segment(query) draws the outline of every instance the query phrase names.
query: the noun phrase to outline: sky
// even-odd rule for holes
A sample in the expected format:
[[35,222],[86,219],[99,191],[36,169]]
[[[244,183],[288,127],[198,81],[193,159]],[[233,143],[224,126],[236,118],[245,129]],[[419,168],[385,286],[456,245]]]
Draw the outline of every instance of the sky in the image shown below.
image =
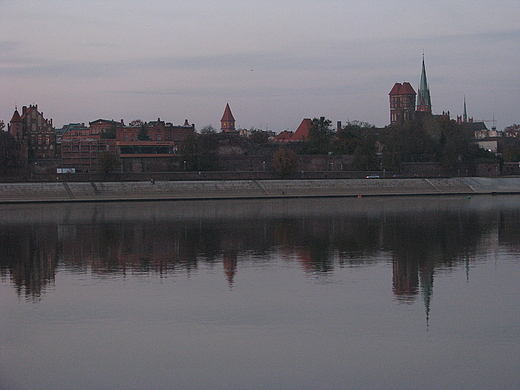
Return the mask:
[[462,114],[465,96],[468,115],[476,121],[495,119],[498,130],[520,121],[520,2],[516,0],[372,0],[359,1],[343,0],[190,0],[90,0],[86,1],[44,0],[0,0],[0,119],[9,122],[16,107],[34,104],[58,127],[71,122],[89,122],[100,118],[119,120],[163,120],[181,125],[186,118],[199,129],[210,124],[218,130],[225,105],[229,103],[238,127],[279,131],[296,129],[303,118],[324,116],[332,121],[363,121],[382,127],[389,123],[389,93],[394,83],[409,81],[417,92],[424,55],[434,114],[449,110],[453,119]]

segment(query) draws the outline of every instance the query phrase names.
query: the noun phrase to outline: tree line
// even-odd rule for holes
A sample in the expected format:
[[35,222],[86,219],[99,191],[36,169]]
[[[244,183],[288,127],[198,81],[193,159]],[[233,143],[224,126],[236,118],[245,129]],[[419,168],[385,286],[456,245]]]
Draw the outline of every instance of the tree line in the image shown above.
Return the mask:
[[352,168],[356,170],[398,170],[403,162],[433,162],[442,163],[444,167],[450,169],[461,163],[472,163],[484,161],[498,161],[499,159],[495,154],[480,148],[474,141],[474,128],[471,123],[458,123],[447,118],[431,118],[406,122],[401,125],[393,125],[378,129],[366,122],[349,122],[344,126],[336,131],[332,129],[330,120],[323,117],[313,119],[308,141],[307,152],[311,154],[345,154],[353,156]]
[[[330,120],[322,117],[312,119],[312,126],[305,142],[278,147],[273,152],[273,146],[268,146],[268,133],[255,130],[248,139],[241,139],[241,146],[254,152],[268,154],[274,168],[283,176],[298,171],[298,155],[347,155],[352,156],[350,169],[362,171],[385,170],[392,171],[399,170],[402,163],[413,162],[432,162],[441,163],[446,169],[453,169],[457,164],[481,162],[496,162],[501,160],[498,156],[479,147],[474,141],[474,128],[471,123],[458,123],[447,118],[434,117],[406,122],[400,125],[394,125],[378,128],[366,122],[356,121],[348,122],[339,129],[334,129]],[[217,132],[212,126],[205,126],[200,132],[188,135],[180,142],[179,151],[183,163],[180,169],[194,171],[221,170],[219,147],[227,140],[231,143],[232,135]],[[1,122],[0,127],[0,145],[0,171],[23,165],[16,152],[16,142],[9,133],[4,130],[5,125]],[[108,172],[116,169],[121,165],[116,157],[103,152],[100,156],[99,167],[100,171]],[[506,162],[520,160],[520,147],[510,145],[504,152],[501,158]],[[142,140],[149,139],[144,121],[136,120],[131,123],[142,128],[137,139]],[[101,134],[101,138],[115,138],[115,127]],[[518,124],[505,128],[514,130]],[[233,142],[238,142],[236,135]]]

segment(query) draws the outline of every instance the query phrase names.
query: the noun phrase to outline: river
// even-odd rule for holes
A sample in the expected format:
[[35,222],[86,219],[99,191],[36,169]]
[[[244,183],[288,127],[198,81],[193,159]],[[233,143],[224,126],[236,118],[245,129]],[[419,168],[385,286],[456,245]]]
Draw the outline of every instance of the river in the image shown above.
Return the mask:
[[94,389],[305,389],[517,389],[520,378],[520,196],[441,196],[431,197],[193,201],[2,205],[0,225],[0,389],[12,390],[55,389],[87,390]]

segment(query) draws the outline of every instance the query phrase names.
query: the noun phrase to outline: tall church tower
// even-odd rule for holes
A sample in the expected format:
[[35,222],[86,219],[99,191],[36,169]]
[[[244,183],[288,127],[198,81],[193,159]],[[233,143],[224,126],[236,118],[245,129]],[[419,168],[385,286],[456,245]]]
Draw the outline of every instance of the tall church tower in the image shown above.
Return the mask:
[[390,122],[395,125],[399,125],[407,121],[414,120],[415,104],[416,93],[410,83],[405,82],[403,83],[395,83],[395,84],[389,94],[390,104]]
[[235,120],[233,116],[228,103],[227,102],[226,107],[223,116],[221,120],[221,132],[233,132],[236,130],[235,127]]
[[423,54],[422,67],[422,71],[421,76],[420,83],[417,96],[417,110],[418,112],[431,114],[432,112],[430,93],[427,81],[426,72],[425,67],[424,56]]

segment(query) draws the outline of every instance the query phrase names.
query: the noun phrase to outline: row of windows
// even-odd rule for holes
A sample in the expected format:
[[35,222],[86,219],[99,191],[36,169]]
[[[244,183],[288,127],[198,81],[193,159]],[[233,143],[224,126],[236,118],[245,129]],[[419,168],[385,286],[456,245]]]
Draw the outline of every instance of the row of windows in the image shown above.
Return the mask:
[[401,120],[407,121],[412,119],[413,117],[412,113],[408,111],[404,111],[406,112],[392,112],[391,115],[391,122],[394,123],[398,122]]
[[33,145],[37,143],[39,145],[44,145],[42,144],[50,145],[51,143],[51,137],[48,135],[44,137],[43,135],[38,135],[37,138],[35,134],[31,135],[31,144]]
[[52,145],[42,145],[32,146],[31,149],[34,150],[48,150],[46,149],[52,150],[54,149],[54,145],[50,144]]
[[[126,141],[137,141],[138,139],[138,138],[137,134],[125,134],[124,139]],[[155,141],[162,141],[162,135],[157,133]],[[166,136],[165,140],[170,140],[170,136]],[[154,140],[153,137],[154,136],[149,136],[150,138],[150,140]],[[176,141],[178,137],[174,135],[174,138]]]
[[110,145],[106,145],[100,144],[102,145],[96,144],[90,144],[92,143],[82,145],[81,143],[76,144],[70,143],[69,146],[69,150],[73,150],[73,149],[81,151],[82,150],[110,150]]

